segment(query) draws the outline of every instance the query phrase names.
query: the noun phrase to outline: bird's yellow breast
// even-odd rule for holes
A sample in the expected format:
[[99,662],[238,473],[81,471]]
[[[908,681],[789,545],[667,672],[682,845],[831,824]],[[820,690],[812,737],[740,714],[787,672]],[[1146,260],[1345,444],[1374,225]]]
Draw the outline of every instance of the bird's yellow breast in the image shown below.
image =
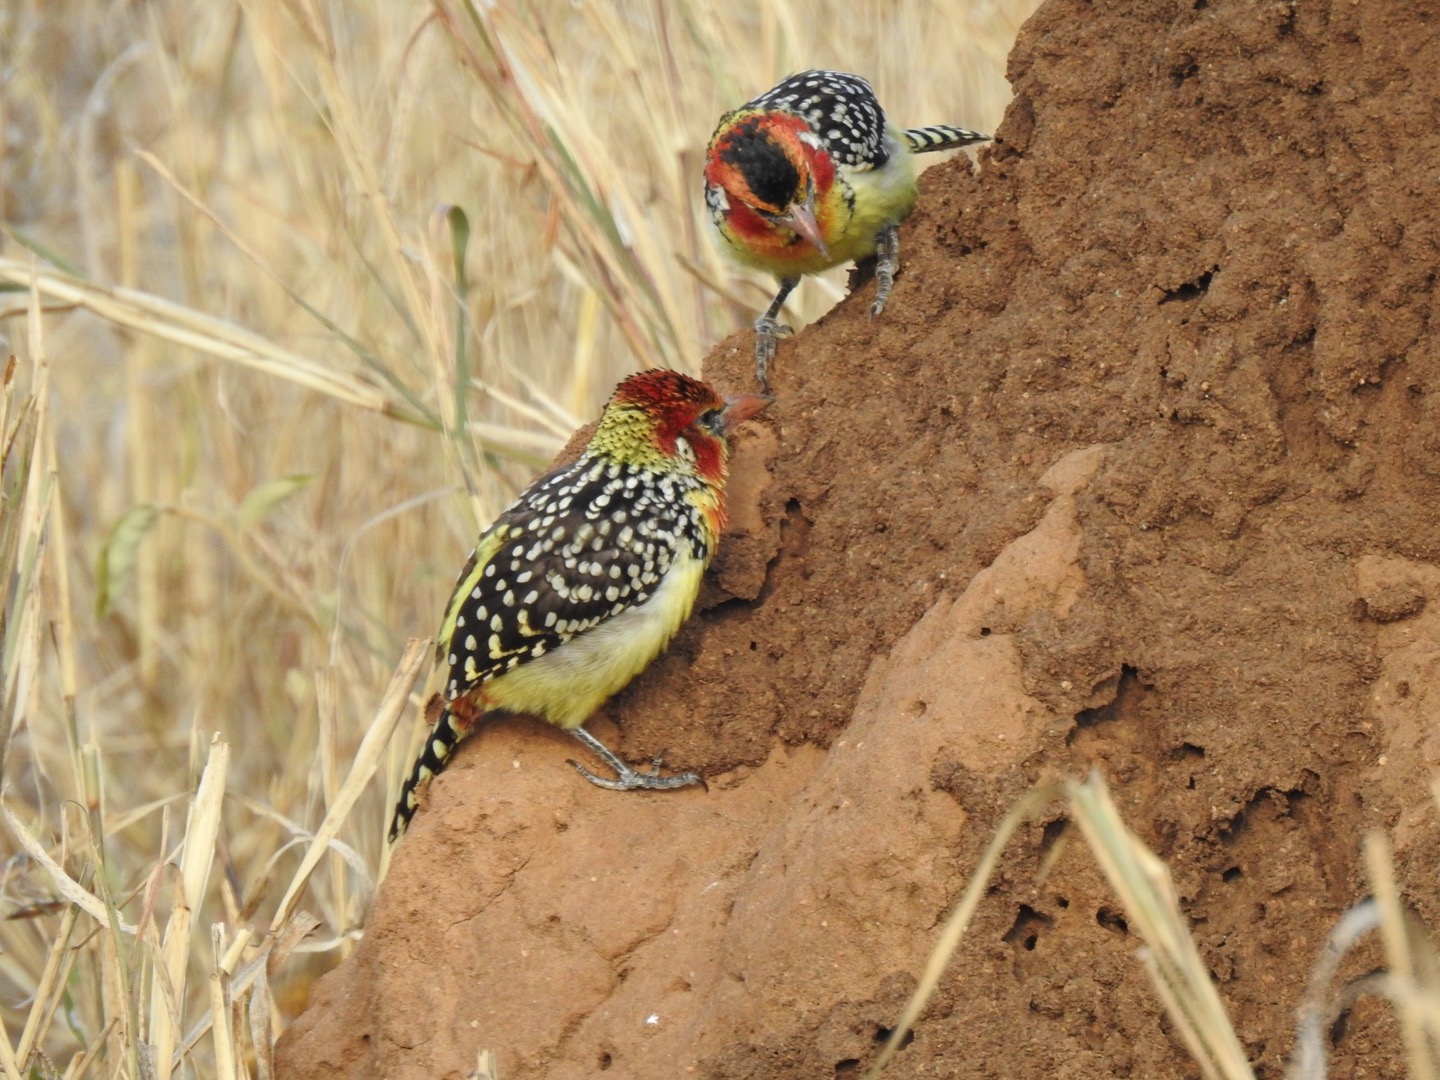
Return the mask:
[[913,154],[891,128],[886,133],[886,146],[890,156],[882,167],[871,169],[844,169],[838,174],[836,188],[849,187],[847,205],[835,207],[835,224],[819,223],[834,265],[875,255],[877,237],[884,228],[899,224],[909,215],[918,199],[918,186]]
[[579,727],[608,699],[629,683],[665,648],[693,609],[706,564],[691,551],[678,552],[667,574],[650,598],[569,639],[564,645],[485,684],[486,707],[536,715],[566,730]]

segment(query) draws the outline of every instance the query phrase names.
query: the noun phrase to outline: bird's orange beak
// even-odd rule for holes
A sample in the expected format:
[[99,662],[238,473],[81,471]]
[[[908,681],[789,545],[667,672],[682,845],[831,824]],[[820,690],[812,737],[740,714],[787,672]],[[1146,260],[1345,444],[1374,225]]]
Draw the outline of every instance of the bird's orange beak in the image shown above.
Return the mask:
[[820,253],[822,257],[828,259],[829,255],[816,221],[814,206],[814,193],[812,192],[803,204],[795,204],[784,214],[774,219],[777,223],[783,224],[799,236],[811,243]]
[[742,423],[754,417],[773,402],[773,397],[766,395],[740,394],[726,399],[725,407],[721,415],[722,429],[727,436]]

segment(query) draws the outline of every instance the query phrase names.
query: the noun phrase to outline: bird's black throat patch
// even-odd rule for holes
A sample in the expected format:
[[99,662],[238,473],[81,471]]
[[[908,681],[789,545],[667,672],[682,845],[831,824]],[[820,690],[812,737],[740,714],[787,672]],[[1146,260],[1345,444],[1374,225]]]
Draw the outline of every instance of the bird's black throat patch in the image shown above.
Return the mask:
[[751,192],[757,200],[781,212],[804,194],[800,190],[801,179],[799,171],[783,149],[755,118],[749,118],[737,125],[731,138],[720,152],[721,160],[736,167],[744,176]]

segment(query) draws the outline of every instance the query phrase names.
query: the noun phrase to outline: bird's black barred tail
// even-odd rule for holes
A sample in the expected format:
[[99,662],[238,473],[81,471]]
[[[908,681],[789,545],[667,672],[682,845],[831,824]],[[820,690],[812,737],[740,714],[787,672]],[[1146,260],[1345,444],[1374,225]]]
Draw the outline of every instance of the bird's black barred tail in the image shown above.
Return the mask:
[[954,149],[979,142],[989,141],[992,136],[957,127],[944,125],[938,125],[905,130],[903,134],[911,150],[916,153]]
[[393,843],[406,829],[418,806],[416,792],[420,785],[442,771],[455,748],[470,732],[472,727],[458,723],[450,708],[446,707],[436,721],[413,767],[410,775],[402,787],[389,830],[389,840]]

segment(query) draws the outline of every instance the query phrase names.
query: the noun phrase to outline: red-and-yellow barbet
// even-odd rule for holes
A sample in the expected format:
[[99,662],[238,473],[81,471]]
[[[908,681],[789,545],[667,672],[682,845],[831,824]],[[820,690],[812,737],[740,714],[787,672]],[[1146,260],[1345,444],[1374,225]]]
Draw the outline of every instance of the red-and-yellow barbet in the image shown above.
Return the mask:
[[872,316],[883,312],[898,269],[898,226],[913,209],[918,196],[914,154],[950,149],[989,139],[987,135],[950,125],[901,130],[888,122],[869,83],[857,74],[813,69],[790,76],[774,88],[722,117],[708,147],[705,169],[705,195],[711,219],[736,261],[777,277],[780,288],[769,308],[755,321],[757,379],[768,390],[768,368],[777,348],[777,336],[792,332],[776,320],[782,306],[803,275],[818,273],[849,261],[876,256],[876,294],[870,309]]
[[612,781],[571,762],[591,783],[617,790],[666,790],[703,782],[693,773],[665,776],[630,768],[581,726],[605,701],[629,683],[662,651],[690,614],[726,522],[725,492],[730,432],[769,404],[769,398],[746,394],[724,399],[708,384],[670,370],[656,369],[630,376],[619,384],[579,459],[538,479],[482,534],[446,608],[436,655],[449,668],[439,714],[397,802],[390,832],[392,841],[404,831],[417,808],[417,787],[441,770],[454,749],[489,713],[533,714],[571,733],[617,774]]

